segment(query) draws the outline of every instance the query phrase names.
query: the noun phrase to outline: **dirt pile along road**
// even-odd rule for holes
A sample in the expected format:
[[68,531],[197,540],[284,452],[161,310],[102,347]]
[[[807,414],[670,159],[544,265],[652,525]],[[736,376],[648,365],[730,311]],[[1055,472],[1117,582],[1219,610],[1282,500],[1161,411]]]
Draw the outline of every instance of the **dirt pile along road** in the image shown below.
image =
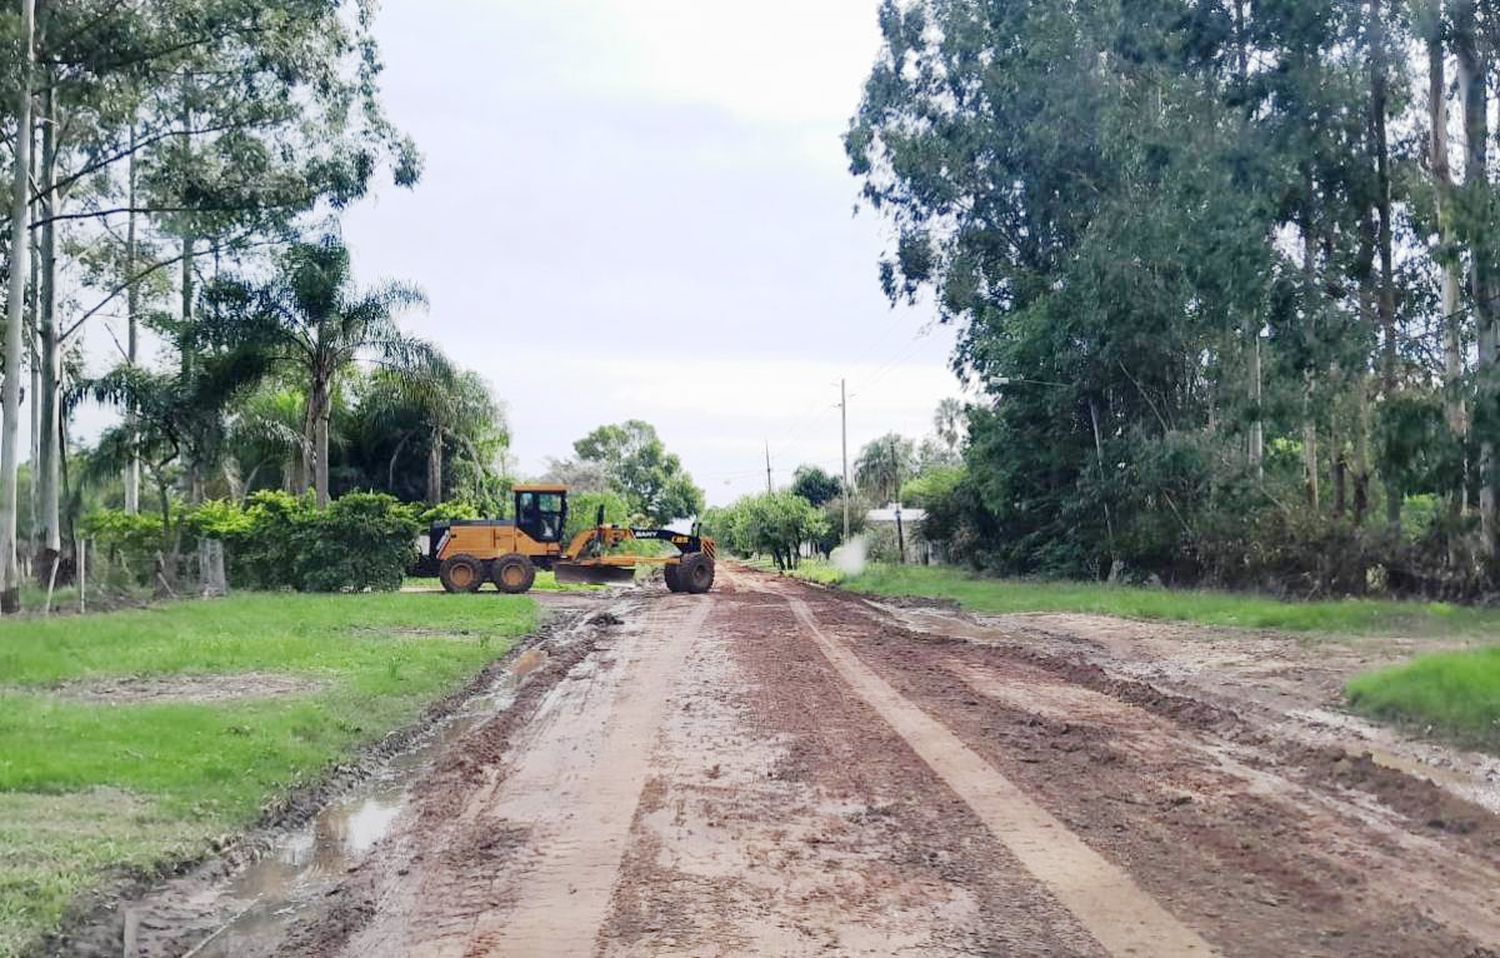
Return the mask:
[[614,623],[528,653],[526,681],[512,708],[445,744],[386,836],[277,938],[237,938],[232,925],[214,940],[222,953],[349,956],[836,955],[1318,955],[1491,956],[1500,945],[1500,831],[1493,764],[1359,726],[1331,709],[1338,676],[1372,653],[1310,649],[1269,637],[1239,636],[1205,643],[1188,630],[1068,616],[981,621],[946,610],[889,607],[747,571],[724,570],[721,590],[706,596],[632,593]]

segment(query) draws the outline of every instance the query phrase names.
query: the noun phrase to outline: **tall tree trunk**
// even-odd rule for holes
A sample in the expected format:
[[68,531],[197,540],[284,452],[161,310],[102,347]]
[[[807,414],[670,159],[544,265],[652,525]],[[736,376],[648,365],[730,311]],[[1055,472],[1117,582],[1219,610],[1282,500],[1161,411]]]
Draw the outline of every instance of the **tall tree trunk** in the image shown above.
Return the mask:
[[[138,361],[139,315],[140,298],[138,284],[133,280],[137,267],[136,171],[134,157],[137,141],[137,127],[132,123],[130,133],[131,157],[128,162],[127,175],[127,205],[130,209],[127,221],[124,279],[130,284],[127,290],[127,364],[134,369]],[[141,466],[140,457],[135,447],[139,439],[136,411],[133,405],[127,411],[127,424],[130,447],[128,460],[124,473],[124,511],[131,516],[139,512]]]
[[20,581],[17,544],[19,441],[25,271],[18,266],[27,247],[32,138],[31,95],[35,24],[33,0],[20,0],[21,24],[21,57],[17,101],[10,253],[12,264],[8,279],[5,343],[5,376],[0,391],[0,467],[0,613],[19,612]]
[[1357,402],[1353,503],[1354,525],[1362,525],[1368,513],[1369,505],[1371,470],[1370,438],[1371,430],[1371,376],[1363,372],[1358,379],[1356,390]]
[[[1453,6],[1453,45],[1456,57],[1458,89],[1464,112],[1465,146],[1465,188],[1476,222],[1487,225],[1469,232],[1472,260],[1470,279],[1478,344],[1478,408],[1488,411],[1494,405],[1496,364],[1496,315],[1493,243],[1488,231],[1490,199],[1487,171],[1488,101],[1486,84],[1487,66],[1480,56],[1473,0],[1456,0]],[[1481,426],[1478,469],[1480,483],[1479,502],[1485,550],[1492,555],[1496,553],[1496,509],[1497,501],[1494,434],[1496,426],[1493,415],[1487,415]]]
[[[193,327],[195,317],[194,302],[196,283],[195,264],[196,240],[190,231],[185,230],[180,238],[181,256],[179,281],[181,330],[179,334],[180,350],[179,364],[183,379],[188,382],[196,373],[197,345]],[[202,462],[204,451],[195,442],[188,450],[186,465],[188,481],[188,500],[193,505],[201,504],[205,498],[206,463]]]
[[[1247,444],[1247,462],[1258,480],[1264,479],[1264,428],[1262,410],[1262,360],[1261,323],[1257,315],[1247,319],[1249,345],[1246,351],[1248,371],[1247,396],[1252,409]],[[1248,82],[1248,59],[1247,0],[1235,0],[1233,5],[1234,39],[1236,54],[1236,75],[1241,91]]]
[[1344,376],[1337,363],[1329,365],[1328,376],[1329,409],[1328,426],[1328,471],[1329,489],[1334,490],[1334,519],[1343,519],[1344,513],[1349,507],[1349,490],[1344,482],[1344,470],[1346,466],[1344,459],[1344,434],[1340,429],[1340,411],[1338,403],[1344,393]]
[[314,374],[309,397],[309,417],[313,432],[311,442],[313,466],[312,479],[316,492],[316,505],[325,508],[331,500],[329,486],[329,433],[331,414],[331,384],[326,373],[320,370]]
[[443,449],[444,431],[442,425],[434,426],[430,437],[427,470],[427,499],[429,503],[435,505],[442,501]]
[[[1393,236],[1390,161],[1387,125],[1388,87],[1385,15],[1379,0],[1371,0],[1371,125],[1376,164],[1377,186],[1376,204],[1378,225],[1377,248],[1379,263],[1379,285],[1378,306],[1382,336],[1381,386],[1384,401],[1388,403],[1394,399],[1398,388],[1397,367],[1398,351],[1395,309],[1395,286],[1393,262]],[[1403,491],[1400,484],[1388,475],[1385,479],[1387,523],[1396,528],[1400,527]]]
[[315,411],[311,391],[309,391],[305,404],[302,440],[297,454],[294,458],[295,471],[292,478],[293,490],[299,496],[305,496],[312,487],[312,478],[315,471],[314,460],[316,441]]
[[[1442,0],[1431,0],[1426,19],[1428,68],[1429,160],[1435,187],[1439,237],[1439,264],[1442,271],[1441,301],[1444,354],[1445,417],[1449,427],[1462,444],[1466,444],[1468,433],[1468,412],[1462,388],[1465,366],[1462,344],[1461,265],[1455,243],[1453,224],[1453,183],[1449,151],[1447,91]],[[1468,511],[1468,457],[1464,453],[1459,487],[1452,499],[1454,510],[1461,515]]]
[[1264,480],[1264,430],[1262,410],[1263,395],[1262,342],[1258,319],[1252,318],[1250,322],[1251,343],[1248,351],[1249,365],[1248,399],[1251,405],[1251,420],[1249,430],[1247,456],[1249,464],[1258,480]]
[[1317,280],[1315,231],[1312,207],[1314,198],[1310,174],[1306,183],[1306,200],[1309,205],[1302,222],[1304,319],[1309,355],[1306,360],[1303,388],[1303,445],[1305,494],[1309,508],[1316,512],[1320,505],[1318,442],[1314,380],[1313,371],[1316,365],[1318,316],[1321,310],[1321,294]]
[[41,260],[41,278],[39,322],[39,339],[41,374],[39,401],[41,405],[41,441],[38,474],[44,536],[44,554],[53,559],[61,553],[62,541],[60,498],[61,467],[60,428],[60,346],[57,322],[57,275],[56,230],[52,217],[56,214],[57,117],[54,84],[50,83],[43,95],[42,124],[42,147],[39,187],[42,193]]
[[[29,523],[26,531],[29,555],[33,560],[40,553],[42,535],[40,497],[37,473],[41,455],[41,368],[37,334],[40,326],[40,251],[38,231],[31,230],[30,246],[29,326],[25,332],[30,377],[29,406],[30,424],[29,459],[31,475],[28,483]],[[37,169],[40,165],[35,154],[37,145],[33,137],[32,169]],[[39,220],[38,203],[34,200],[32,204],[32,216]]]

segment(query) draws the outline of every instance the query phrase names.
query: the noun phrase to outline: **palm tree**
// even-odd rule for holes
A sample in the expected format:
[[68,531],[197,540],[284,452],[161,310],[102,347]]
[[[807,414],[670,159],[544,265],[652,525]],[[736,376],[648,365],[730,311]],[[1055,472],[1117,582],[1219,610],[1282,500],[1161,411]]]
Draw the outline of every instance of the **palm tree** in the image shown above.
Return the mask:
[[304,430],[304,475],[311,479],[320,507],[329,504],[329,432],[334,393],[340,379],[360,359],[370,359],[397,374],[413,374],[426,364],[437,361],[437,353],[427,342],[404,335],[396,321],[402,312],[426,305],[425,296],[414,286],[391,282],[363,291],[354,287],[348,250],[332,236],[319,242],[296,244],[284,255],[278,277],[268,286],[254,291],[238,283],[239,292],[250,297],[281,360],[295,369],[306,384],[307,402]]
[[[371,377],[360,397],[355,417],[358,421],[355,431],[364,439],[364,458],[371,459],[376,449],[391,451],[385,465],[386,488],[397,495],[396,466],[404,452],[426,444],[425,499],[434,504],[444,499],[445,454],[450,445],[472,467],[474,476],[493,474],[495,453],[509,441],[502,410],[492,397],[485,381],[475,373],[457,370],[437,357],[404,375],[396,375],[383,370]],[[366,463],[367,473],[374,463]]]
[[228,434],[229,449],[236,471],[230,482],[232,494],[242,499],[255,490],[257,481],[279,472],[282,488],[288,492],[306,488],[306,480],[301,473],[302,464],[311,458],[303,430],[305,399],[299,390],[283,386],[258,389],[232,410]]
[[912,441],[894,433],[890,433],[865,445],[856,459],[854,468],[856,483],[879,502],[893,501],[899,494],[902,481],[915,473],[915,454]]
[[446,368],[435,370],[432,378],[419,378],[413,381],[419,385],[415,398],[428,428],[427,501],[434,504],[443,500],[443,462],[445,441],[452,439],[482,473],[489,470],[493,456],[486,457],[480,446],[506,445],[507,438],[502,412],[481,376],[471,371],[459,372]]
[[[132,458],[139,458],[155,487],[164,525],[168,524],[171,486],[179,479],[177,467],[184,471],[194,499],[201,498],[201,482],[210,468],[222,460],[230,437],[230,423],[225,413],[266,375],[268,358],[255,339],[220,340],[212,347],[204,337],[180,335],[179,347],[196,349],[195,362],[156,373],[127,363],[96,379],[83,382],[79,390],[100,402],[134,410],[132,419],[103,433],[91,461],[105,475],[117,476]],[[176,547],[164,542],[164,551],[174,552]]]

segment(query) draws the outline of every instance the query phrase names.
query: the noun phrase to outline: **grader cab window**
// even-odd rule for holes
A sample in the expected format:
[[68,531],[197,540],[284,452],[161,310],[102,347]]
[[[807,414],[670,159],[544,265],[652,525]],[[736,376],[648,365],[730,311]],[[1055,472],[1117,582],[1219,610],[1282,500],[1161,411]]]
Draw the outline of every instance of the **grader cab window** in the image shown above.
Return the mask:
[[566,518],[565,498],[561,494],[549,493],[522,492],[517,494],[517,527],[536,542],[549,543],[561,541]]

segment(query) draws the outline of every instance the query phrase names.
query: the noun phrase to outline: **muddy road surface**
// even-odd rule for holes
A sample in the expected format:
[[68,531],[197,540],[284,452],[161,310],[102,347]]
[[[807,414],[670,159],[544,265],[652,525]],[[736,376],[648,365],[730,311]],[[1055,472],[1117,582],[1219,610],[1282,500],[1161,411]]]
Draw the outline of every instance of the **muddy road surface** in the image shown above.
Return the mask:
[[1403,650],[1398,643],[1312,646],[1273,636],[1207,636],[1195,629],[1066,616],[979,619],[938,607],[884,605],[739,569],[722,569],[720,588],[705,597],[639,589],[518,657],[516,690],[503,709],[441,738],[379,840],[344,860],[271,923],[234,921],[257,904],[230,880],[138,902],[126,954],[409,956],[905,955],[910,956],[1491,956],[1500,954],[1500,774],[1492,761],[1365,726],[1336,709],[1342,677]]

